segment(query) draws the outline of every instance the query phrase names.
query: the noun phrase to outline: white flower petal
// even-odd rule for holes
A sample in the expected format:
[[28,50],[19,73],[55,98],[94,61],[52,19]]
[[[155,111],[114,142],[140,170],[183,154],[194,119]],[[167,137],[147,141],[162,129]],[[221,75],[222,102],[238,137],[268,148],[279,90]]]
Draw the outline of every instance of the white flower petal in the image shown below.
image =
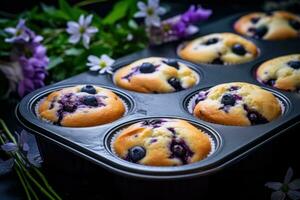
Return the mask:
[[68,24],[67,25],[68,29],[74,30],[78,30],[80,26],[77,22],[71,21],[66,23]]
[[39,35],[38,35],[34,38],[34,42],[38,42],[37,43],[42,41],[43,39],[43,37]]
[[103,68],[98,72],[101,74],[102,74],[106,73],[107,69],[107,67]]
[[160,18],[157,16],[153,16],[149,17],[149,16],[145,19],[145,23],[147,26],[151,26],[152,25],[158,27],[160,26]]
[[84,23],[85,27],[87,27],[91,24],[93,16],[92,14],[90,15],[89,15],[85,18]]
[[135,13],[134,16],[135,18],[146,17],[147,16],[146,12],[138,11],[140,12]]
[[145,3],[140,1],[137,3],[138,8],[142,11],[146,11],[147,7]]
[[289,188],[293,190],[296,190],[300,189],[300,179],[296,179],[294,180],[288,184]]
[[75,34],[71,35],[71,37],[69,38],[69,42],[73,44],[75,44],[79,42],[80,38],[81,35],[79,34]]
[[88,55],[88,61],[91,61],[89,62],[96,64],[94,65],[99,65],[100,61],[101,61],[99,57],[98,59],[98,57],[94,55],[90,55],[89,57]]
[[199,28],[195,26],[191,25],[189,25],[186,30],[186,34],[188,35],[192,35],[198,32],[199,30]]
[[284,179],[284,183],[287,184],[291,181],[293,174],[293,170],[290,166],[289,169],[288,169]]
[[7,43],[11,43],[14,42],[15,38],[16,37],[11,37],[13,38],[5,38],[5,42]]
[[12,27],[9,27],[4,29],[5,31],[5,32],[15,35],[17,31],[17,29]]
[[94,27],[88,27],[85,32],[91,34],[93,34],[98,32],[98,28]]
[[162,7],[158,7],[160,8],[156,9],[156,13],[159,15],[164,15],[166,13],[166,9]]
[[99,65],[95,65],[89,68],[91,72],[92,71],[99,71],[97,70],[101,69]]
[[83,14],[81,16],[80,14],[79,21],[78,22],[80,26],[84,26],[85,18]]
[[265,187],[267,187],[274,190],[280,190],[281,186],[282,188],[282,183],[278,182],[269,182],[265,184]]
[[108,55],[105,54],[101,56],[101,60],[105,62],[106,64],[106,66],[110,66],[116,61],[108,56]]
[[295,200],[299,200],[300,198],[300,192],[298,191],[293,190],[289,190],[287,194],[290,199]]
[[159,5],[159,0],[148,0],[148,7],[157,8]]
[[86,62],[86,66],[91,67],[96,65],[93,63],[88,62],[87,64]]
[[83,45],[87,50],[89,47],[90,39],[90,35],[87,34],[83,34]]
[[273,192],[271,196],[271,200],[284,200],[286,196],[285,193],[284,193],[281,191],[275,191],[277,192]]

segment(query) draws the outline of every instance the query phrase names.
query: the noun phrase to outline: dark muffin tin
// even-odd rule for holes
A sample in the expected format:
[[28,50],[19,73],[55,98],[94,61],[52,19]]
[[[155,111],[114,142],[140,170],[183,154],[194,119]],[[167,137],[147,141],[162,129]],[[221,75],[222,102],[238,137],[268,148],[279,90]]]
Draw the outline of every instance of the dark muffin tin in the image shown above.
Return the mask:
[[[138,59],[153,56],[176,58],[186,63],[200,75],[200,82],[192,88],[177,92],[162,94],[145,94],[125,90],[114,85],[111,75],[103,75],[87,72],[55,84],[40,89],[26,96],[16,109],[16,115],[24,127],[37,135],[41,143],[54,144],[63,148],[84,159],[88,160],[101,167],[122,175],[149,180],[157,179],[161,180],[180,179],[202,175],[207,175],[223,168],[234,161],[238,160],[266,142],[281,134],[298,123],[300,115],[300,93],[282,91],[262,84],[256,80],[254,73],[259,64],[269,59],[294,53],[300,53],[300,39],[293,39],[282,41],[265,41],[248,38],[261,50],[257,58],[250,62],[242,64],[222,66],[224,65],[195,64],[179,59],[176,53],[176,49],[180,42],[175,42],[148,48],[140,52],[118,59],[113,67],[115,70]],[[140,120],[165,117],[185,119],[211,135],[216,145],[216,151],[210,156],[202,161],[187,165],[172,167],[155,167],[140,165],[128,162],[115,156],[110,149],[110,141],[117,130]],[[197,92],[219,84],[236,81],[252,83],[261,86],[275,94],[284,104],[285,110],[282,116],[269,123],[246,127],[218,125],[197,119],[188,112],[186,107],[189,98]],[[129,105],[129,112],[122,118],[112,123],[99,126],[80,128],[71,128],[54,125],[38,119],[35,113],[35,106],[37,102],[51,92],[60,88],[80,84],[92,84],[111,89]],[[238,14],[202,27],[198,36],[221,32],[234,32],[233,23],[243,14]],[[43,155],[47,161],[47,152],[51,147],[40,144]]]

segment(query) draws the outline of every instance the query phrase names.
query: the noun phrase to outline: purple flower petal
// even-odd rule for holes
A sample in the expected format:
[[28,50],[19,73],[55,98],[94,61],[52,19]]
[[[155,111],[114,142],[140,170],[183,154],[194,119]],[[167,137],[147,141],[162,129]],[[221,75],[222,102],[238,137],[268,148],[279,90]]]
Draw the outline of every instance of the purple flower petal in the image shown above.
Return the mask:
[[294,180],[288,184],[289,188],[293,190],[299,190],[300,188],[300,179],[296,179]]
[[25,150],[25,152],[29,151],[29,146],[27,142],[28,142],[28,133],[24,130],[22,130],[20,134],[19,141],[18,141],[24,152]]
[[8,143],[4,143],[6,144],[1,145],[1,149],[6,152],[13,152],[17,151],[18,147],[15,143],[9,142]]
[[291,180],[293,176],[293,169],[290,167],[289,167],[285,176],[284,181],[285,184],[288,184]]
[[300,198],[300,192],[298,191],[293,190],[289,190],[287,194],[290,199],[295,200],[299,200]]
[[40,168],[43,161],[40,155],[41,154],[37,154],[30,152],[28,152],[27,157],[28,160],[30,164],[32,164],[34,166],[39,168],[39,166]]
[[14,159],[12,158],[10,159],[9,159],[5,161],[4,161],[0,159],[0,175],[3,175],[11,171],[12,168],[14,164]]
[[281,191],[277,191],[273,192],[271,196],[271,200],[284,200],[286,196],[286,194]]
[[283,184],[279,182],[269,182],[265,184],[265,187],[267,187],[274,190],[280,190],[280,188],[281,188]]
[[23,81],[21,81],[18,85],[18,94],[21,98],[22,97],[25,95],[25,89],[26,91],[25,85]]

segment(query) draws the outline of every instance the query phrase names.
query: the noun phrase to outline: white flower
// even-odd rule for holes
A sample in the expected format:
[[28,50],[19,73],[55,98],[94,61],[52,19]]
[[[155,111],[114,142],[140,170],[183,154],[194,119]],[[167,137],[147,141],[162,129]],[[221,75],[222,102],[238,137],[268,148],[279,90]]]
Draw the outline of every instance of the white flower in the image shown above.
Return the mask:
[[88,58],[89,63],[88,61],[87,66],[91,68],[89,69],[92,71],[99,71],[100,74],[108,73],[112,73],[111,65],[115,62],[115,60],[111,58],[107,55],[104,54],[99,57],[92,55],[91,54]]
[[71,21],[67,23],[67,27],[68,26],[66,30],[71,36],[70,35],[69,42],[73,44],[74,44],[78,43],[81,39],[82,37],[84,47],[87,48],[89,47],[90,40],[93,35],[98,32],[98,29],[95,27],[89,25],[91,24],[93,15],[90,15],[85,18],[84,14],[79,17],[78,23],[74,21]]
[[9,27],[4,29],[5,31],[6,32],[12,34],[12,36],[11,38],[7,38],[6,37],[5,42],[10,43],[22,41],[27,42],[30,40],[31,35],[30,35],[31,33],[27,27],[26,28],[25,22],[27,22],[23,19],[20,19],[16,27]]
[[276,190],[272,193],[271,198],[271,200],[284,200],[288,199],[285,197],[289,197],[289,199],[294,200],[299,200],[300,198],[300,191],[298,191],[300,188],[300,179],[296,179],[292,181],[293,172],[292,168],[289,168],[285,176],[284,181],[283,183],[277,182],[269,182],[265,184],[265,186],[271,189]]
[[156,26],[160,26],[160,17],[158,16],[165,14],[166,12],[165,8],[159,6],[159,0],[148,0],[148,5],[147,5],[143,2],[139,1],[137,4],[139,11],[136,13],[135,13],[134,17],[144,17],[145,19],[145,24],[148,26],[152,26],[150,25]]

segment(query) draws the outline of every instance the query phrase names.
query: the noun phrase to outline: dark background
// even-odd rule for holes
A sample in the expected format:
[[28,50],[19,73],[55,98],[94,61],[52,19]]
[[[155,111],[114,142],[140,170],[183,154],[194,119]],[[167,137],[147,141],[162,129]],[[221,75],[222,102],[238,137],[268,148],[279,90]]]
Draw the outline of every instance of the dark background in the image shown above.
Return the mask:
[[[241,200],[250,199],[255,200],[266,199],[270,199],[271,191],[264,187],[264,183],[270,181],[278,181],[282,182],[288,167],[293,166],[295,173],[295,179],[300,177],[299,153],[299,127],[296,127],[283,137],[278,138],[264,147],[264,149],[259,149],[252,155],[237,164],[225,169],[223,173],[217,176],[212,176],[209,182],[214,182],[215,188],[210,188],[211,198],[202,198],[206,200],[211,199],[237,199]],[[93,178],[92,175],[68,173],[60,171],[53,166],[51,170],[44,170],[54,188],[66,199],[105,199],[110,198],[100,192],[104,190],[112,190],[114,189],[103,186],[103,180],[111,178],[104,175],[99,175]],[[164,1],[161,2],[168,5],[172,8],[172,15],[184,10],[192,3],[200,4],[204,7],[213,9],[214,13],[212,17],[205,23],[212,23],[213,21],[238,12],[261,10],[264,1],[258,0],[210,0],[196,1],[188,0]],[[0,178],[0,200],[7,200],[24,199],[22,188],[14,174],[10,174]],[[51,5],[55,5],[57,1],[51,0],[41,1],[33,0],[29,1],[21,0],[2,0],[0,4],[0,11],[11,13],[18,13],[37,5],[41,2]],[[94,11],[103,17],[112,8],[114,1],[109,0],[105,2],[83,8]],[[13,102],[11,106],[0,106],[0,116],[5,117],[10,127],[17,127],[15,119],[13,117]],[[137,197],[145,200],[145,196],[133,196],[134,200]],[[300,11],[300,8],[294,7],[290,9]],[[59,165],[65,161],[62,157],[61,162],[56,164]],[[152,191],[146,191],[145,195],[147,196]],[[75,0],[68,0],[73,3],[79,2]],[[34,144],[35,140],[31,138],[31,143]],[[110,183],[117,180],[109,180]],[[204,186],[199,185],[199,189]],[[140,195],[138,190],[136,193]],[[72,166],[69,166],[71,171]]]

